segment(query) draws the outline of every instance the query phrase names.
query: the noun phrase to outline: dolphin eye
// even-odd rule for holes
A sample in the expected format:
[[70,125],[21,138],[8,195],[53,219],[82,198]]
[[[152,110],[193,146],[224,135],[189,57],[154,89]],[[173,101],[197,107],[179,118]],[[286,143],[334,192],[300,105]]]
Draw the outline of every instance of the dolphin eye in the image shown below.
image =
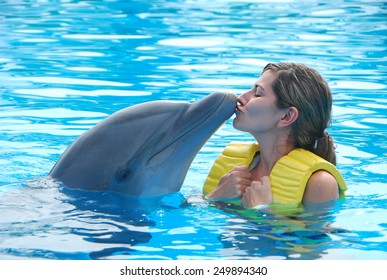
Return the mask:
[[119,170],[118,169],[116,173],[115,174],[115,178],[117,182],[122,182],[127,180],[130,176],[132,172],[132,170],[127,168],[123,168]]

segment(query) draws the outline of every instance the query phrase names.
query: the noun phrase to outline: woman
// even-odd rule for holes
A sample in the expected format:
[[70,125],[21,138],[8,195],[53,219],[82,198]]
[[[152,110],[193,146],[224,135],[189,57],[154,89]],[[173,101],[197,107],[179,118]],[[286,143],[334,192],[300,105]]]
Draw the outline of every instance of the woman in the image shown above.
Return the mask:
[[250,208],[273,202],[286,203],[315,202],[323,202],[339,198],[339,190],[346,190],[345,182],[338,171],[334,166],[336,162],[333,140],[325,131],[331,121],[332,95],[327,84],[317,71],[303,64],[289,63],[270,63],[264,69],[261,75],[252,88],[239,97],[233,124],[236,129],[250,133],[259,144],[249,144],[244,157],[245,165],[240,167],[238,151],[247,148],[244,146],[227,148],[211,170],[204,187],[204,191],[208,199],[222,199],[239,198],[245,207]]

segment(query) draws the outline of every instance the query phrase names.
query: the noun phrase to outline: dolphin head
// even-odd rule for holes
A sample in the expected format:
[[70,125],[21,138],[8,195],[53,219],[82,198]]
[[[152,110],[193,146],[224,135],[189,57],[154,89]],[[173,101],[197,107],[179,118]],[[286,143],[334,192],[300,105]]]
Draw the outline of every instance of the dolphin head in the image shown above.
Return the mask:
[[86,189],[99,189],[112,190],[134,196],[157,196],[179,191],[191,164],[197,153],[217,129],[234,113],[237,99],[234,94],[216,92],[192,103],[177,101],[152,101],[132,106],[119,111],[110,116],[82,135],[67,149],[50,172],[50,176],[61,181],[67,186]]

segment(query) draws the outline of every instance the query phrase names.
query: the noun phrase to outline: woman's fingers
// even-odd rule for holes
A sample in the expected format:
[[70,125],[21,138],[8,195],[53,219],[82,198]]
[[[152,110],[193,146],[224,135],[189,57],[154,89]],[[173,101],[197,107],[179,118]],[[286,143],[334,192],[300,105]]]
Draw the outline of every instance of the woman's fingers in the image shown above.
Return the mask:
[[248,171],[248,166],[241,166],[235,168],[230,172],[222,177],[214,191],[207,195],[207,198],[213,198],[217,199],[222,198],[234,198],[241,197],[247,186],[250,186],[251,182],[251,175]]
[[263,176],[260,181],[253,181],[250,186],[246,188],[241,200],[244,205],[248,208],[250,208],[259,205],[267,204],[271,202],[272,200],[271,184],[268,176]]

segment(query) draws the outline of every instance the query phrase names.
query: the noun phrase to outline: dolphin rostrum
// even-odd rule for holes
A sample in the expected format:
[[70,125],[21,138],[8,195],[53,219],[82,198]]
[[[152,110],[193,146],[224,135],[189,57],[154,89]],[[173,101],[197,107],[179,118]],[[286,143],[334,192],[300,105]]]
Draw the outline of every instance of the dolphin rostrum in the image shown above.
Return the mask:
[[237,100],[235,94],[215,92],[198,101],[191,103],[180,101],[153,101],[131,106],[116,112],[85,132],[68,147],[50,171],[49,176],[61,182],[68,187],[89,190],[110,190],[138,197],[162,195],[179,191],[182,185],[192,161],[201,148],[217,129],[234,113]]

